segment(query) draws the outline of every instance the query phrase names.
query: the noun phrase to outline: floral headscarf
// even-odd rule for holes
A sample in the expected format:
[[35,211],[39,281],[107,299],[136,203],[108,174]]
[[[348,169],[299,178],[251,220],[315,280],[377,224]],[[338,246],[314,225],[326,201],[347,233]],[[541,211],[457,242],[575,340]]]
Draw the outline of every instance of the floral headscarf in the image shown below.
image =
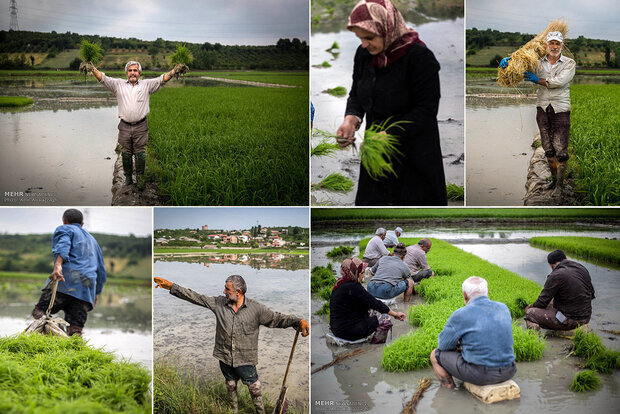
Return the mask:
[[380,36],[384,38],[384,52],[374,56],[372,63],[374,67],[382,68],[386,67],[403,56],[412,44],[420,42],[423,43],[419,38],[417,32],[407,27],[404,19],[401,14],[389,0],[360,0],[352,11],[348,20],[347,29],[351,31],[354,26],[360,28]]
[[334,291],[344,283],[349,281],[353,281],[357,282],[359,274],[363,272],[365,267],[364,262],[356,257],[352,257],[354,258],[347,259],[342,262],[340,271],[341,273],[341,279],[340,277],[335,285],[334,284],[333,291]]

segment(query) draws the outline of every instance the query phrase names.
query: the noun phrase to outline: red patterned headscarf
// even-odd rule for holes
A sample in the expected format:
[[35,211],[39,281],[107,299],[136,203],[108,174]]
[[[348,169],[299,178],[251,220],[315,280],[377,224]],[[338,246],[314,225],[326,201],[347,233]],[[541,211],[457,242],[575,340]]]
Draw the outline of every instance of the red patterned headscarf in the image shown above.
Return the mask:
[[334,284],[333,291],[334,291],[344,283],[349,281],[353,281],[357,282],[359,274],[363,272],[365,267],[365,263],[360,259],[356,257],[352,257],[354,258],[347,259],[342,262],[340,271],[341,273],[341,279],[340,277],[335,285]]
[[384,38],[384,52],[374,56],[372,63],[374,67],[382,68],[386,67],[403,56],[411,45],[419,42],[423,43],[419,38],[417,32],[407,27],[404,19],[401,14],[389,0],[360,0],[352,11],[348,20],[347,29],[351,31],[354,26],[360,28]]

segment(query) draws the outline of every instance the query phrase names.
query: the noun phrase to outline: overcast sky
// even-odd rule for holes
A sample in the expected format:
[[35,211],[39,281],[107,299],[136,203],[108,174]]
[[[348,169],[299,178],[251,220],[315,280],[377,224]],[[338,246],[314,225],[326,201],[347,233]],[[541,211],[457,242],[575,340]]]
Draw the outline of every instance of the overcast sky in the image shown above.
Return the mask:
[[[84,214],[84,228],[90,232],[121,235],[150,236],[152,232],[152,208],[130,207],[85,208],[77,207]],[[53,233],[54,229],[62,224],[62,215],[67,208],[41,208],[21,207],[19,208],[0,208],[0,233],[15,234],[34,234]]]
[[154,217],[154,229],[171,229],[198,228],[208,224],[209,229],[221,229],[225,230],[242,229],[249,229],[259,223],[262,227],[279,226],[290,226],[309,227],[309,209],[305,207],[287,207],[257,208],[252,207],[226,208],[213,207],[209,208],[174,208],[155,208]]
[[[274,45],[279,38],[297,38],[308,41],[309,19],[308,0],[227,0],[223,1],[201,0],[172,1],[167,0],[17,0],[19,30],[63,33],[68,31],[86,35],[91,34],[126,38],[133,37],[144,40],[154,40],[159,37],[165,40],[199,43],[207,42],[228,45]],[[10,22],[9,0],[5,0],[1,6],[0,25],[1,30],[8,30]]]
[[590,38],[620,41],[620,26],[618,18],[620,14],[620,0],[594,0],[590,1],[576,0],[466,0],[466,28],[472,28],[485,29],[489,28],[503,31],[536,34],[544,30],[551,21],[557,18],[566,18],[568,25],[568,38],[575,38],[581,35]]

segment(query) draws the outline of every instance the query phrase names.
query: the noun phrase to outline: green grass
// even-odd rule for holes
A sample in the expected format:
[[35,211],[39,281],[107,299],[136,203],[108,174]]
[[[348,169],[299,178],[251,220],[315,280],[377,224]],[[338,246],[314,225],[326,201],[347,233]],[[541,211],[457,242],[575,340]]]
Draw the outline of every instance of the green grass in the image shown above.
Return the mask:
[[151,378],[150,371],[138,364],[115,361],[112,354],[91,347],[80,337],[74,336],[69,339],[36,334],[22,335],[0,338],[0,412],[7,413],[150,413],[151,409],[151,401],[149,389]]
[[457,219],[513,219],[520,222],[526,222],[531,221],[542,222],[546,221],[551,222],[568,222],[590,220],[597,220],[613,222],[620,220],[620,210],[616,209],[559,208],[548,209],[544,208],[451,208],[447,209],[439,208],[394,209],[390,208],[385,209],[353,208],[343,209],[327,208],[311,209],[312,221],[375,220],[388,220],[392,221],[405,220],[415,220],[438,219],[444,220]]
[[336,247],[329,251],[326,255],[329,258],[333,258],[352,255],[351,254],[354,249],[353,247],[345,246],[340,246]]
[[287,249],[279,249],[275,248],[269,249],[228,249],[224,248],[218,249],[206,249],[182,247],[154,247],[154,254],[187,253],[204,253],[208,252],[224,254],[234,254],[236,253],[241,254],[248,253],[246,254],[268,253],[291,254],[302,254],[306,255],[310,253],[308,249],[297,249],[293,250]]
[[464,200],[464,187],[451,183],[447,183],[446,187],[447,195],[448,199],[454,201]]
[[344,192],[348,192],[353,188],[354,184],[351,180],[338,173],[332,173],[316,185],[312,184],[314,188],[318,188],[326,190]]
[[5,96],[0,96],[0,107],[20,107],[32,104],[35,101],[32,99],[27,97]]
[[[389,371],[406,371],[424,368],[430,366],[430,353],[437,345],[437,338],[450,315],[457,309],[464,306],[461,288],[462,281],[473,275],[482,277],[487,280],[491,299],[506,304],[513,318],[524,316],[524,304],[534,302],[541,290],[541,285],[463,251],[441,240],[432,240],[433,246],[427,256],[430,265],[436,272],[437,277],[423,280],[415,290],[426,300],[426,303],[409,308],[408,321],[412,326],[418,326],[418,329],[400,337],[384,348],[382,366]],[[518,361],[529,361],[541,358],[545,342],[537,336],[527,332],[515,323],[513,329],[515,355]],[[398,240],[408,245],[416,243],[417,239],[402,238]],[[365,239],[360,242],[360,252],[364,249],[369,239]]]
[[317,293],[326,287],[330,288],[333,287],[337,280],[333,273],[333,269],[331,263],[324,267],[320,266],[316,266],[312,269],[311,274],[311,293]]
[[618,132],[620,128],[620,115],[617,110],[620,105],[620,84],[606,84],[604,85],[571,85],[571,105],[570,150],[569,168],[574,173],[577,190],[584,195],[586,204],[593,205],[620,205],[620,136]]
[[601,382],[594,370],[585,370],[576,374],[570,386],[570,390],[576,392],[583,392],[597,389],[601,386]]
[[559,249],[563,250],[566,254],[575,256],[583,259],[612,264],[620,267],[620,240],[615,240],[590,237],[566,236],[547,236],[545,237],[534,237],[530,239],[530,245],[537,247],[541,247],[549,251]]
[[325,93],[329,94],[333,96],[340,97],[344,96],[347,94],[347,90],[345,87],[341,86],[337,86],[337,87],[324,90],[323,93]]
[[240,88],[218,87],[206,88],[187,87],[165,89],[152,96],[149,119],[150,133],[149,150],[157,161],[148,165],[155,176],[160,190],[172,205],[308,205],[308,105],[307,88],[270,88],[250,87]]

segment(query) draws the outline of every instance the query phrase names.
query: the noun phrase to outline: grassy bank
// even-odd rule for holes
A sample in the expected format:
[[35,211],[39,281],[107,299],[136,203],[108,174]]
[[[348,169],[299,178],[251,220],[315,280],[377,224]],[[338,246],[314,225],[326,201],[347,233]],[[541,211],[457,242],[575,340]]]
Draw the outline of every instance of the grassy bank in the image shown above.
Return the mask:
[[[27,281],[25,280],[42,281],[49,278],[49,273],[31,273],[11,271],[0,271],[0,281]],[[108,277],[106,281],[106,286],[150,286],[150,279],[133,279],[118,277]]]
[[219,249],[208,249],[186,248],[181,247],[179,248],[168,248],[154,247],[154,254],[196,253],[208,253],[231,254],[261,254],[266,253],[289,254],[298,254],[309,255],[309,249],[290,250],[274,249],[225,249],[227,248]]
[[421,208],[412,209],[368,208],[340,209],[322,208],[320,209],[312,209],[312,217],[313,225],[317,222],[324,222],[350,220],[360,221],[365,220],[383,220],[387,221],[410,220],[444,220],[481,219],[495,221],[499,219],[510,220],[517,222],[526,222],[530,221],[541,222],[563,222],[586,221],[591,220],[616,222],[620,221],[620,211],[614,209],[558,208],[551,209],[543,208]]
[[240,88],[220,87],[206,88],[192,87],[164,89],[151,97],[149,152],[153,157],[148,166],[155,176],[161,191],[171,205],[302,205],[308,202],[308,161],[307,127],[308,107],[307,86],[302,88],[266,88],[248,87]]
[[7,413],[146,413],[151,413],[151,403],[149,389],[151,378],[150,372],[141,365],[115,361],[112,354],[90,348],[82,338],[75,336],[68,339],[34,334],[0,338],[0,412]]
[[[416,290],[421,297],[425,298],[426,303],[409,308],[408,323],[419,328],[400,337],[384,348],[382,366],[389,371],[407,371],[430,366],[430,353],[437,344],[437,338],[449,316],[457,309],[464,306],[461,285],[464,280],[473,275],[485,278],[489,284],[490,299],[507,304],[513,318],[523,316],[525,304],[534,302],[541,290],[541,286],[516,274],[463,251],[441,240],[432,240],[433,246],[427,257],[429,264],[438,275],[434,278],[423,280]],[[527,361],[541,359],[545,341],[540,339],[536,333],[526,331],[515,323],[513,326],[514,348],[517,361]],[[398,239],[408,245],[416,243],[416,239]],[[364,249],[368,239],[360,241],[360,250]]]
[[34,103],[33,99],[25,97],[7,96],[0,96],[0,107],[19,107],[29,105]]
[[570,141],[572,149],[570,153],[569,168],[573,171],[578,191],[584,195],[586,204],[595,205],[620,205],[620,137],[617,133],[620,129],[620,115],[617,110],[620,105],[620,84],[609,84],[605,85],[571,85],[571,118]]
[[614,240],[589,237],[565,236],[549,236],[545,237],[534,237],[530,239],[530,245],[537,247],[541,247],[546,250],[550,251],[560,249],[564,251],[567,255],[571,255],[582,259],[608,263],[613,265],[620,266],[620,240]]

